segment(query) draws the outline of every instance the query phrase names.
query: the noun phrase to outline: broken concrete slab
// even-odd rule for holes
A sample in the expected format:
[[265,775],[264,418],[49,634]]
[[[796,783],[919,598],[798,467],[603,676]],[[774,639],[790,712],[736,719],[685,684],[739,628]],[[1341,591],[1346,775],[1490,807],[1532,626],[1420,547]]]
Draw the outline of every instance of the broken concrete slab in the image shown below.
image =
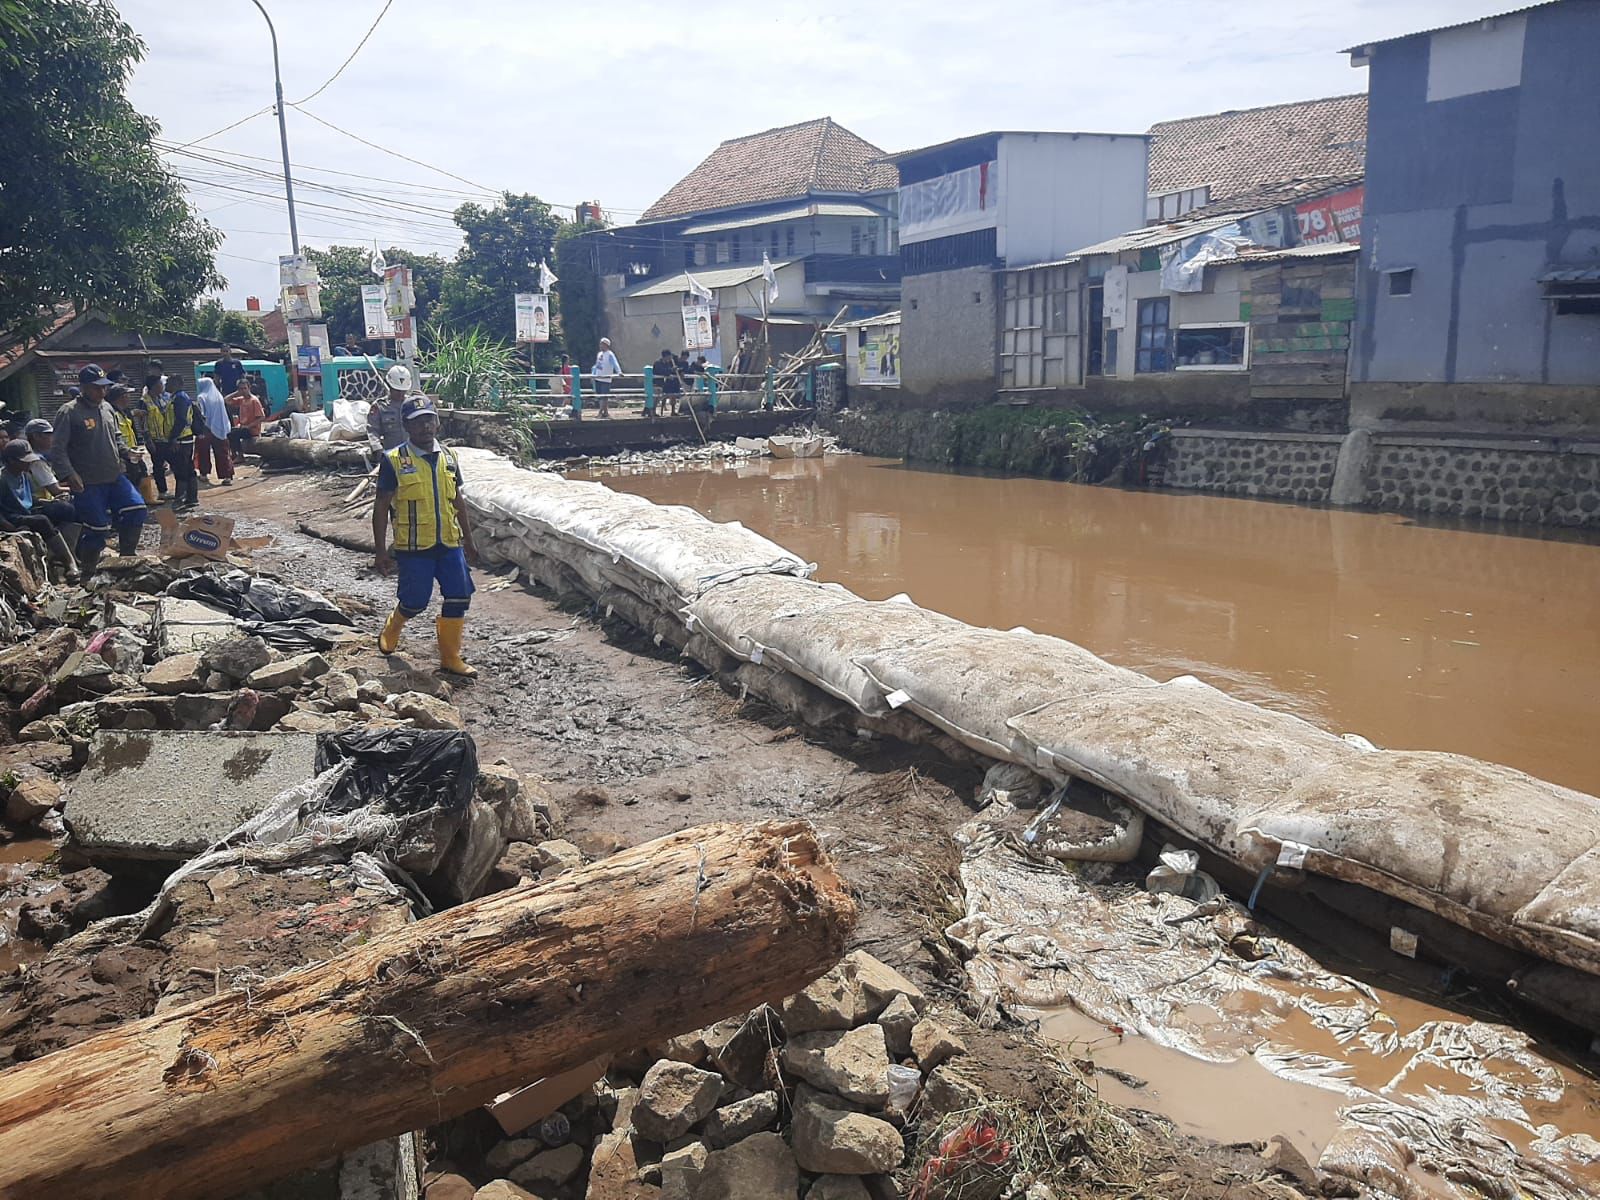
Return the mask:
[[74,847],[93,862],[182,861],[200,852],[261,811],[276,795],[313,777],[317,739],[305,734],[145,731],[102,731],[91,744],[88,762],[67,793],[64,816]]
[[280,688],[297,688],[309,680],[316,678],[328,672],[329,666],[327,659],[319,653],[310,652],[263,665],[251,672],[247,679],[248,686],[259,690],[274,691]]
[[233,635],[237,624],[231,616],[199,602],[164,596],[157,604],[154,626],[158,656],[163,658],[175,654],[202,652],[212,645]]

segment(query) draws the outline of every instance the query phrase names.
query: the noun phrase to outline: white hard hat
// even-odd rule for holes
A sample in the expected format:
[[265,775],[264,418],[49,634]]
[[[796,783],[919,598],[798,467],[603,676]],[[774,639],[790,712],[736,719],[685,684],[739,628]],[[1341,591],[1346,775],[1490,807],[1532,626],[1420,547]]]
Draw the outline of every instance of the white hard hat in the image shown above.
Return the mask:
[[402,364],[395,364],[389,368],[386,374],[387,385],[392,389],[403,391],[409,391],[411,387],[411,374],[407,367]]

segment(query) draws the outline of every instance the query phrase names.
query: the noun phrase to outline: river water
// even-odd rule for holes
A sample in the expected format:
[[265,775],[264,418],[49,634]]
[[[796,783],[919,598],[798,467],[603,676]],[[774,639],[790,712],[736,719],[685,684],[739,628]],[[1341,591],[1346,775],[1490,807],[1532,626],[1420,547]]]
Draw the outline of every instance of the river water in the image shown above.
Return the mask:
[[588,475],[658,502],[689,505],[719,521],[737,520],[819,564],[819,575],[877,600],[904,591],[920,604],[980,625],[1028,628],[1065,637],[1108,659],[1163,679],[1191,673],[1242,698],[1295,713],[1339,732],[1359,732],[1383,747],[1449,750],[1503,763],[1581,790],[1600,794],[1600,539],[1487,525],[1424,524],[1413,518],[1182,493],[1128,491],[1030,479],[942,473],[863,456],[843,455],[811,460],[750,460],[726,466],[605,468]]

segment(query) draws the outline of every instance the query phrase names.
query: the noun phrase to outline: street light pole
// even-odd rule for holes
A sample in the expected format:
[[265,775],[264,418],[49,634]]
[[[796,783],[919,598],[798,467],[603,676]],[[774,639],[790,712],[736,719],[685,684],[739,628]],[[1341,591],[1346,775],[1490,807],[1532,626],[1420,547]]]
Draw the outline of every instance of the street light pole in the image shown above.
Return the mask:
[[267,22],[272,44],[277,110],[292,249],[295,254],[299,253],[299,246],[286,127],[285,108],[279,61],[279,50],[274,26],[268,13],[259,0],[252,0]]

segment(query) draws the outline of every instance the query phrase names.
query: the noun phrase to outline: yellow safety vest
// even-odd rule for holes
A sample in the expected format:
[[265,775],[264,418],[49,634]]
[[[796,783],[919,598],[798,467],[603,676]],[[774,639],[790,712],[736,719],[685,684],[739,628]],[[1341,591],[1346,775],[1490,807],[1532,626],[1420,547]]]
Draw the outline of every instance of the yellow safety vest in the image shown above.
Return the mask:
[[425,457],[413,453],[409,442],[386,453],[397,482],[397,490],[391,506],[394,551],[413,551],[433,549],[437,546],[456,547],[461,546],[461,532],[454,505],[457,494],[458,467],[450,452],[442,447],[432,463]]
[[118,412],[117,417],[120,432],[125,445],[130,451],[138,448],[140,444],[137,438],[134,424],[130,416],[125,413]]
[[175,440],[180,441],[193,440],[195,408],[192,403],[186,407],[183,427],[175,430],[177,415],[176,404],[170,396],[160,401],[147,401],[146,427],[152,443],[164,443]]

